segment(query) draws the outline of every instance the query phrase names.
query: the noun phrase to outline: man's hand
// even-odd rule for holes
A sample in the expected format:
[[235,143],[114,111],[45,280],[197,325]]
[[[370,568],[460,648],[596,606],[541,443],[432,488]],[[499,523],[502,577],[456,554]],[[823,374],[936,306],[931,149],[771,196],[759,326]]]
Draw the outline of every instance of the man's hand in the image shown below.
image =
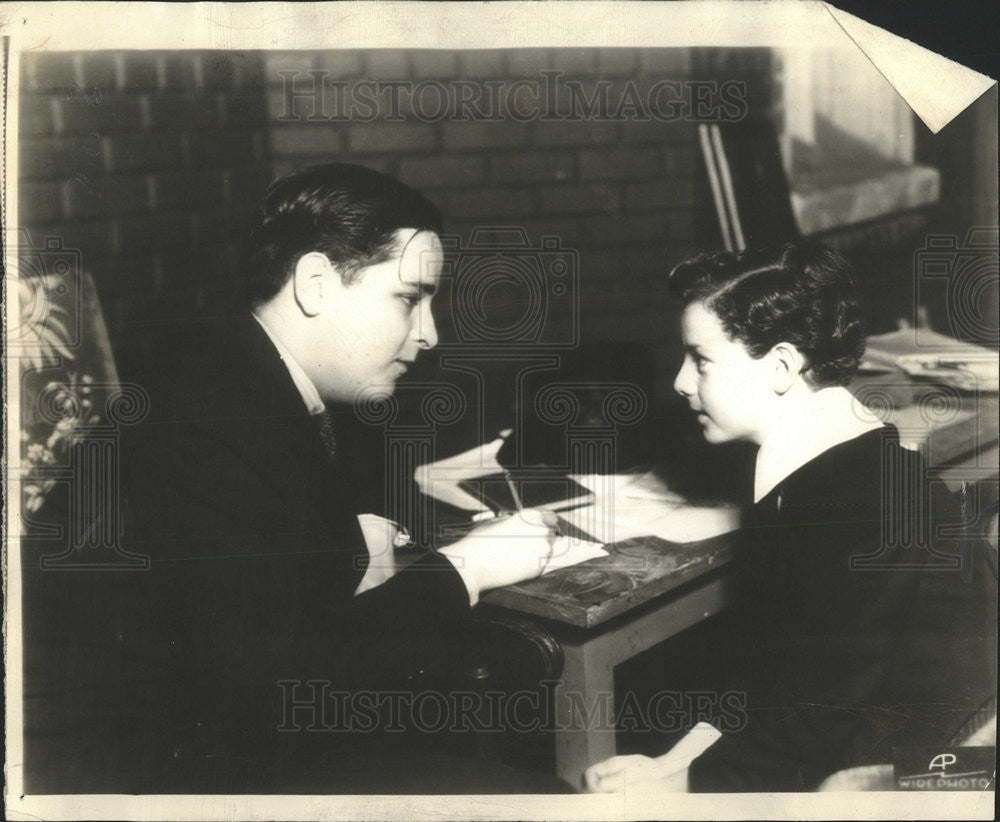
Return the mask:
[[584,778],[587,791],[593,793],[612,793],[628,791],[655,792],[686,792],[688,788],[688,768],[686,762],[682,767],[672,770],[660,760],[640,755],[625,755],[612,757],[587,769]]
[[440,550],[456,567],[466,584],[473,606],[477,601],[481,592],[534,578],[540,574],[552,556],[555,537],[556,516],[550,512],[527,509],[482,525],[456,543]]

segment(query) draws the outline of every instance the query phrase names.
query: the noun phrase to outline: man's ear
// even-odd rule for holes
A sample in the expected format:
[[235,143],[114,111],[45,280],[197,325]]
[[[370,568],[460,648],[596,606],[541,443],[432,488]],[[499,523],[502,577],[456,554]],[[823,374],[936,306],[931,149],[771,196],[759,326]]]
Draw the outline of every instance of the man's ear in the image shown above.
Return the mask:
[[331,283],[331,274],[335,274],[333,267],[327,257],[319,252],[310,252],[300,257],[296,264],[293,276],[293,289],[296,302],[305,315],[311,317],[319,314]]
[[785,394],[808,366],[807,360],[794,344],[786,342],[778,342],[771,350],[768,355],[773,364],[772,381],[772,389],[779,395]]

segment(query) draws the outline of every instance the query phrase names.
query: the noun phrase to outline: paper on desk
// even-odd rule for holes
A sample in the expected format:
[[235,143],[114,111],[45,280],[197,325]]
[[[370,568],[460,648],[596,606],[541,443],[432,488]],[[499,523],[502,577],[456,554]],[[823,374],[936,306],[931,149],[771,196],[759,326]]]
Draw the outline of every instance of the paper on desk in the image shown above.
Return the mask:
[[659,502],[631,499],[624,495],[600,498],[593,504],[561,513],[563,519],[604,545],[637,537],[654,536],[672,542],[682,543],[702,540],[737,530],[740,525],[740,509],[734,506],[701,507],[672,502]]
[[1000,362],[996,358],[975,360],[950,359],[946,357],[926,357],[901,358],[898,366],[912,378],[928,380],[965,391],[996,392],[1000,389]]
[[635,500],[645,500],[680,503],[684,499],[671,490],[653,470],[640,474],[592,475],[569,475],[569,478],[579,483],[594,493],[597,498],[610,497],[623,497]]
[[502,435],[492,441],[453,456],[417,467],[414,478],[423,494],[460,509],[477,512],[490,510],[483,502],[457,486],[459,481],[487,475],[503,471],[496,457],[505,440]]
[[1000,387],[1000,361],[995,352],[985,347],[958,340],[925,328],[908,328],[868,338],[863,365],[877,368],[881,367],[898,368],[915,379],[928,380],[962,390],[996,392]]
[[595,493],[594,504],[560,513],[562,518],[575,528],[603,544],[608,544],[638,537],[655,536],[668,541],[681,543],[701,540],[738,530],[740,523],[740,509],[735,506],[691,506],[667,487],[653,470],[644,474],[600,475],[572,475],[571,478]]
[[607,552],[599,543],[562,535],[554,541],[552,554],[544,566],[541,573],[546,574],[552,571],[578,564],[594,558],[607,556]]

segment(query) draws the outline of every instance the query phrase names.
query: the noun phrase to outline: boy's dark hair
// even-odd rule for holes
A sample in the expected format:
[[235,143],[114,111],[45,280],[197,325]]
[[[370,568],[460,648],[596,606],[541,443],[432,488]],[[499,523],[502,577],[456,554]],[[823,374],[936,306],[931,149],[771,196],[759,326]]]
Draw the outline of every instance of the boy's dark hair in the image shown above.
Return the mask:
[[254,214],[247,252],[247,297],[251,305],[258,305],[272,298],[288,280],[302,255],[314,251],[322,253],[340,269],[345,283],[350,283],[362,268],[382,262],[392,257],[395,231],[406,228],[441,232],[441,215],[438,209],[420,193],[393,178],[361,166],[339,163],[307,167],[272,182]]
[[759,358],[781,341],[792,343],[808,361],[804,377],[814,387],[846,385],[857,369],[865,347],[863,321],[850,266],[845,259],[823,245],[799,241],[772,249],[749,250],[741,253],[722,252],[698,255],[676,266],[669,276],[668,293],[686,303],[702,301],[719,319],[728,337],[743,344],[752,357]]

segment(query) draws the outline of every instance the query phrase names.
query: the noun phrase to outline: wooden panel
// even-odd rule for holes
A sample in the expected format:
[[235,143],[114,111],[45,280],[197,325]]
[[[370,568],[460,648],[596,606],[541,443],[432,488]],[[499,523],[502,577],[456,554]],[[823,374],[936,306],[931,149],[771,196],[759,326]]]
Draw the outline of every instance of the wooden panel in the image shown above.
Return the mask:
[[591,628],[727,563],[731,559],[736,539],[731,534],[703,541],[679,544],[652,537],[633,539],[607,546],[608,556],[588,561],[529,581],[490,592],[481,600],[486,603],[580,627]]

